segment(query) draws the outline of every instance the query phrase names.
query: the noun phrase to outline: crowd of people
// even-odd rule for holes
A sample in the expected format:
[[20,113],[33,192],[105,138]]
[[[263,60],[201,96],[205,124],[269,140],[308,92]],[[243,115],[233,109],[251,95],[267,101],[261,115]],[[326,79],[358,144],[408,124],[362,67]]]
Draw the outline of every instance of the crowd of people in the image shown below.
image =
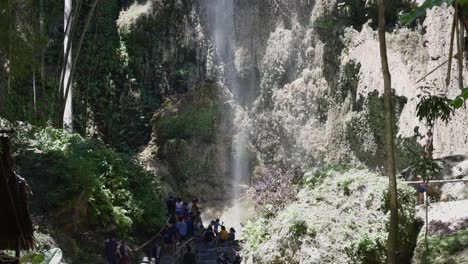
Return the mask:
[[213,243],[217,245],[227,241],[235,241],[235,229],[231,228],[227,231],[225,226],[218,219],[211,221],[206,227],[203,223],[201,217],[201,210],[198,204],[198,199],[194,199],[189,203],[184,201],[178,197],[170,197],[167,201],[167,213],[169,217],[169,220],[163,232],[163,236],[165,245],[165,251],[171,254],[175,254],[177,245],[183,243],[191,238],[208,243]]
[[[201,210],[198,199],[193,199],[190,203],[184,201],[180,198],[171,196],[166,202],[168,219],[167,223],[161,233],[162,239],[154,241],[152,245],[145,252],[146,255],[141,263],[155,264],[159,263],[162,252],[174,256],[177,252],[177,248],[189,240],[197,240],[206,243],[210,246],[217,246],[223,243],[228,243],[228,241],[234,241],[236,237],[236,233],[235,229],[231,227],[228,231],[219,219],[213,220],[206,225],[203,224],[201,216]],[[105,244],[105,253],[108,264],[130,264],[130,255],[133,251],[124,240],[118,241],[114,238],[109,238]],[[185,245],[185,253],[183,257],[183,263],[192,264],[196,263],[194,254],[191,249],[190,245]]]

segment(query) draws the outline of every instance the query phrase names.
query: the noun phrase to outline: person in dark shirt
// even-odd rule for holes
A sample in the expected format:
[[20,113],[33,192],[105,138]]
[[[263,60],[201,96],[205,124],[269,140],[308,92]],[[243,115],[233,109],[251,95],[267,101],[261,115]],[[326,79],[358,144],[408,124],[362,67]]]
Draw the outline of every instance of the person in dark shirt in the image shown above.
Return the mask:
[[207,242],[212,242],[214,240],[215,236],[213,232],[213,230],[211,226],[209,226],[206,230],[204,234],[204,241]]
[[168,216],[171,216],[175,214],[175,201],[173,197],[171,195],[170,197],[166,202],[168,214]]
[[196,264],[196,260],[195,256],[191,251],[191,247],[187,245],[186,252],[184,255],[183,260],[183,264]]
[[116,255],[117,247],[117,243],[115,239],[114,238],[110,238],[105,244],[105,249],[106,259],[108,263],[109,264],[117,264],[117,259]]
[[235,240],[235,232],[236,232],[234,228],[231,227],[229,232],[228,239],[228,240],[233,241]]

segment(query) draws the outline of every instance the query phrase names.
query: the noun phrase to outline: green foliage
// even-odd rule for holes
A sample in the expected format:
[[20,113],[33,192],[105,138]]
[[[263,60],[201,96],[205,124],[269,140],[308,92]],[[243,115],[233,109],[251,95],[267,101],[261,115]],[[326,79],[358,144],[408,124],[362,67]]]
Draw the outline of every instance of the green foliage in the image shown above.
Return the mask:
[[409,24],[411,23],[418,18],[424,15],[428,9],[430,9],[436,6],[440,6],[445,3],[449,6],[452,5],[452,4],[454,0],[425,0],[423,4],[422,5],[402,14],[400,18],[401,20],[404,24]]
[[338,183],[338,187],[342,188],[343,190],[343,192],[345,196],[349,196],[350,194],[350,186],[353,182],[353,180],[351,179],[347,179],[343,181]]
[[381,253],[385,252],[385,247],[379,239],[375,238],[371,238],[368,234],[364,234],[364,236],[352,245],[351,248],[353,250],[348,250],[352,263],[375,264],[385,263],[386,255]]
[[176,139],[192,139],[207,143],[213,142],[215,134],[216,125],[218,114],[220,110],[217,95],[218,87],[213,85],[203,85],[195,88],[184,96],[180,102],[167,102],[164,106],[165,112],[162,112],[160,117],[154,119],[153,124],[154,132],[156,133],[158,142],[163,143],[169,140]]
[[[383,96],[379,96],[377,90],[369,93],[363,105],[365,110],[358,115],[354,116],[347,125],[346,136],[350,145],[351,149],[359,160],[365,164],[370,168],[375,169],[384,166],[385,156],[385,125]],[[393,95],[394,113],[393,111],[394,118],[393,126],[394,131],[398,131],[397,122],[398,118],[402,111],[407,101],[406,97]],[[399,157],[405,152],[403,144],[397,144],[397,153],[396,157]],[[403,159],[397,159],[404,162],[395,164],[400,168],[409,165]],[[395,138],[395,143],[403,142],[404,140]],[[357,103],[358,109],[360,108],[360,103]]]
[[307,186],[307,187],[312,189],[319,185],[323,182],[323,180],[330,176],[332,174],[338,172],[342,172],[346,171],[350,169],[350,166],[346,164],[341,164],[339,165],[334,165],[330,166],[325,169],[316,171],[317,172],[306,172],[299,183],[300,186]]
[[416,157],[413,163],[414,173],[417,175],[422,177],[424,181],[428,181],[432,179],[437,178],[440,176],[441,167],[437,162],[432,159],[427,158],[423,156]]
[[189,112],[178,115],[166,117],[157,122],[154,126],[158,136],[158,139],[164,140],[171,139],[179,139],[198,138],[204,141],[209,142],[213,141],[216,110],[215,104],[209,106],[196,108]]
[[243,232],[242,236],[245,240],[248,245],[249,248],[256,249],[265,241],[270,238],[269,237],[268,230],[269,220],[265,218],[256,218],[258,219],[246,221],[248,222],[243,226]]
[[446,264],[465,263],[466,259],[466,251],[468,247],[468,229],[465,229],[454,233],[444,234],[428,234],[429,254],[427,257],[428,262],[425,262],[425,247],[423,242],[424,238],[423,233],[419,237],[419,241],[422,243],[418,243],[418,247],[415,252],[415,263],[440,264]]
[[56,212],[58,224],[69,224],[74,221],[77,213],[83,218],[87,218],[87,224],[103,226],[115,225],[120,233],[126,234],[133,228],[137,226],[149,229],[155,229],[163,220],[162,205],[159,199],[159,182],[155,175],[151,174],[143,169],[134,158],[126,154],[116,152],[99,141],[91,139],[85,139],[76,134],[72,134],[49,127],[33,129],[32,138],[26,142],[19,144],[19,151],[18,163],[22,169],[22,174],[31,181],[33,189],[42,187],[47,190],[45,195],[46,201],[45,207]]
[[[360,30],[363,24],[370,20],[371,20],[371,25],[374,29],[377,27],[378,17],[378,1],[350,0],[341,0],[337,2],[340,12],[340,16],[348,20],[351,25],[359,30]],[[386,26],[393,26],[397,23],[398,19],[398,14],[401,12],[407,12],[411,10],[414,6],[413,2],[404,0],[402,1],[390,1],[385,3],[385,18]]]
[[353,108],[352,106],[353,111],[358,111],[362,110],[362,101],[357,100],[357,89],[359,81],[359,73],[361,65],[358,62],[357,65],[354,61],[350,61],[345,65],[343,73],[339,81],[337,90],[335,93],[337,104],[341,104],[345,101],[347,97],[350,97]]
[[303,220],[297,220],[293,222],[291,226],[289,226],[289,231],[295,238],[299,238],[307,234],[308,227],[306,222]]
[[45,258],[44,255],[43,255],[39,253],[29,253],[27,254],[21,258],[21,263],[24,264],[28,263],[35,264],[42,264]]
[[421,101],[417,105],[417,111],[416,115],[418,116],[420,120],[425,120],[431,127],[436,120],[440,118],[443,121],[447,123],[451,118],[452,113],[453,115],[452,101],[445,96],[439,95],[426,95],[421,98]]

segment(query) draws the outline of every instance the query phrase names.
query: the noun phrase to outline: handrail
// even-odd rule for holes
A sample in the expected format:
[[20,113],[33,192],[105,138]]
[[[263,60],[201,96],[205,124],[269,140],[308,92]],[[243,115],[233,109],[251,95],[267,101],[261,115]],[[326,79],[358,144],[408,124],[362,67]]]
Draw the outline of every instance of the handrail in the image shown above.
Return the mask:
[[442,183],[459,182],[468,182],[468,179],[451,179],[447,180],[430,180],[429,182],[421,181],[405,181],[405,183],[411,185],[411,184],[415,184],[426,183],[426,184],[433,183]]
[[169,223],[170,217],[168,217],[165,223],[162,227],[160,231],[158,233],[143,244],[135,249],[134,250],[134,251],[138,251],[145,247],[146,246],[159,236],[162,232],[168,223]]
[[180,245],[179,249],[177,249],[174,255],[175,261],[176,264],[177,262],[177,260],[181,255],[178,254],[182,251],[181,250],[185,248],[185,244],[186,245],[192,241],[196,239],[196,237],[193,237],[191,238],[182,244]]

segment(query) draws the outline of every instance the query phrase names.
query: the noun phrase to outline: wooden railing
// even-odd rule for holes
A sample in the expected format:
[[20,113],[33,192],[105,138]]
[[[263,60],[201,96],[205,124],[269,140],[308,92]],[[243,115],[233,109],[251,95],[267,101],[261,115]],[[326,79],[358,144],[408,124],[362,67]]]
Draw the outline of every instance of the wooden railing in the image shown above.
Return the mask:
[[460,182],[468,182],[468,179],[451,179],[447,180],[431,180],[428,182],[422,181],[405,181],[405,183],[411,185],[411,184],[415,184],[428,183],[426,184],[435,183],[443,183]]
[[153,241],[159,236],[160,236],[162,232],[168,223],[170,219],[171,218],[167,218],[167,219],[165,223],[157,234],[144,243],[140,246],[134,249],[135,252],[140,250],[145,247]]
[[193,237],[191,238],[180,245],[179,247],[176,251],[174,255],[175,260],[174,264],[180,263],[181,259],[184,255],[186,252],[185,253],[186,245],[188,244],[196,239],[196,237]]

